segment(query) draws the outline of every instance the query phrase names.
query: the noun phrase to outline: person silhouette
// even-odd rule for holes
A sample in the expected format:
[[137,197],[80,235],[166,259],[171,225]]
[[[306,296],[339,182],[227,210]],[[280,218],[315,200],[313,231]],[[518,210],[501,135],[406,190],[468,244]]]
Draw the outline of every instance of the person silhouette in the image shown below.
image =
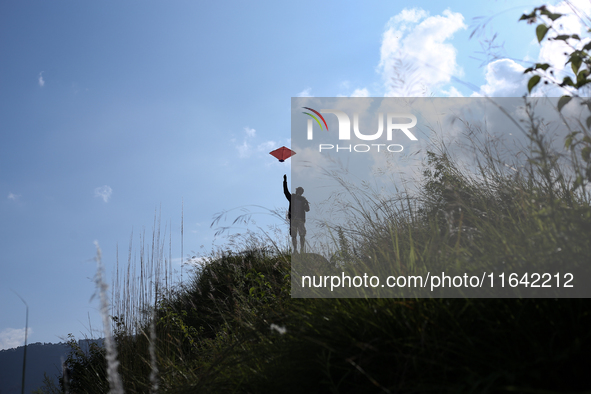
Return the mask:
[[[305,249],[305,241],[306,231],[305,227],[306,213],[310,211],[308,200],[303,196],[304,190],[301,186],[296,188],[296,193],[292,194],[289,191],[287,184],[287,176],[284,174],[283,181],[283,185],[284,193],[289,202],[288,217],[290,221],[290,233],[292,240],[294,254],[297,253],[297,235],[299,232],[300,238],[300,253],[304,253]],[[292,205],[294,209],[292,212]]]

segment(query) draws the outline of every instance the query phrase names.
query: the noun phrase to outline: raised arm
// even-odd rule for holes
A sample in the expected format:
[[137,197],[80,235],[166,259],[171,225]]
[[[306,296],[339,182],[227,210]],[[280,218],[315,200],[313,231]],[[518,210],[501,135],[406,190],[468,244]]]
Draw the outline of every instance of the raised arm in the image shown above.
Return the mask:
[[289,191],[287,184],[287,177],[285,174],[283,180],[283,185],[284,193],[287,199],[291,202],[291,194]]

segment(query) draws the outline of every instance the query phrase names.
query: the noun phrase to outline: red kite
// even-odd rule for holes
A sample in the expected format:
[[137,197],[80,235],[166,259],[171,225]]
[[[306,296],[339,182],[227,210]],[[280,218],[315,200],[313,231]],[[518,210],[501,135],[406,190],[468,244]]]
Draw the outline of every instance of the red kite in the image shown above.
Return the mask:
[[280,161],[278,162],[283,162],[290,157],[296,154],[296,152],[295,152],[290,149],[284,146],[282,147],[277,149],[269,153],[273,156],[275,157]]

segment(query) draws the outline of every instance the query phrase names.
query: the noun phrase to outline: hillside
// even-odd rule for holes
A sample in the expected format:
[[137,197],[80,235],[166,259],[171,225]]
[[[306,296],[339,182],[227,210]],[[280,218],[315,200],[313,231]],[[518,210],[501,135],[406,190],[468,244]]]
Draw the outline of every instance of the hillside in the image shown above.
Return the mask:
[[[42,386],[45,373],[57,381],[57,376],[61,375],[62,369],[62,362],[66,360],[70,347],[65,343],[37,343],[28,344],[27,349],[27,356],[25,392],[30,393],[34,390]],[[22,372],[24,349],[24,345],[13,349],[0,350],[0,393],[3,394],[21,393]],[[78,345],[84,348],[88,348],[90,340],[80,340]],[[95,342],[102,343],[102,340],[95,340]]]
[[[251,235],[243,240],[242,247],[207,257],[184,285],[166,290],[151,304],[158,306],[152,315],[137,312],[138,319],[116,318],[114,339],[117,346],[118,369],[125,392],[198,393],[302,393],[316,393],[519,392],[542,393],[589,392],[590,386],[585,376],[591,365],[591,303],[588,298],[334,298],[301,299],[291,297],[294,271],[290,251],[277,246],[283,242]],[[491,160],[480,175],[462,171],[447,152],[430,152],[425,166],[423,189],[413,200],[391,196],[389,207],[395,214],[381,217],[367,213],[354,232],[336,228],[339,250],[332,260],[339,264],[322,268],[324,274],[341,273],[352,275],[382,266],[388,260],[394,273],[419,274],[428,262],[452,271],[456,267],[492,267],[502,265],[508,270],[524,266],[539,273],[557,267],[576,267],[582,275],[589,272],[591,209],[588,191],[571,183],[567,170],[548,152],[537,156],[529,171],[518,174],[506,173]],[[72,372],[68,385],[73,392],[103,393],[109,390],[107,364],[115,372],[116,363],[105,361],[109,354],[115,359],[113,349],[95,348],[88,352],[76,352],[67,363]]]

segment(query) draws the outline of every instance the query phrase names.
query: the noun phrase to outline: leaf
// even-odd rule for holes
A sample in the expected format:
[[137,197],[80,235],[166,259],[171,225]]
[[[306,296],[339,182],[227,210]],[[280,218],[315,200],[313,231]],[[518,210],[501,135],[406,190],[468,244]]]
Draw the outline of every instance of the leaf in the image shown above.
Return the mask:
[[564,144],[566,149],[569,149],[572,143],[573,139],[573,138],[574,137],[570,136],[565,139],[565,144]]
[[572,53],[570,58],[571,64],[572,69],[575,75],[577,75],[579,69],[582,63],[582,59],[578,52],[574,52]]
[[591,145],[591,137],[587,136],[586,136],[584,137],[583,138],[583,142],[585,142]]
[[586,121],[587,127],[588,129],[591,128],[591,116],[589,116]]
[[564,77],[563,81],[560,85],[560,86],[564,86],[566,85],[570,86],[574,86],[574,84],[571,78],[567,76],[568,77]]
[[558,111],[562,111],[561,110],[567,103],[571,101],[572,97],[570,96],[568,96],[564,95],[566,96],[562,96],[558,101],[557,105]]
[[571,36],[567,35],[559,35],[551,39],[554,40],[560,40],[565,41]]
[[550,67],[550,65],[546,63],[536,63],[535,68],[536,69],[541,69],[545,71]]
[[554,13],[553,13],[547,10],[548,9],[542,9],[540,13],[541,15],[545,15],[546,16],[553,21],[554,21],[562,16],[564,14]]
[[540,82],[541,78],[539,75],[535,75],[529,79],[528,86],[528,92],[531,93],[531,90]]
[[525,69],[523,73],[525,74],[530,72],[534,70],[534,68],[532,67],[528,67],[530,68]]
[[587,70],[581,70],[577,76],[577,88],[578,88],[590,82],[587,80],[588,74],[589,76],[589,71]]
[[545,36],[549,29],[549,27],[544,24],[539,24],[536,29],[536,33],[538,40],[540,43]]
[[536,12],[535,10],[528,14],[522,14],[522,15],[519,20],[519,21],[524,20],[531,20],[536,18]]
[[581,157],[582,157],[584,161],[589,162],[591,159],[591,147],[586,147],[582,149],[581,153]]

